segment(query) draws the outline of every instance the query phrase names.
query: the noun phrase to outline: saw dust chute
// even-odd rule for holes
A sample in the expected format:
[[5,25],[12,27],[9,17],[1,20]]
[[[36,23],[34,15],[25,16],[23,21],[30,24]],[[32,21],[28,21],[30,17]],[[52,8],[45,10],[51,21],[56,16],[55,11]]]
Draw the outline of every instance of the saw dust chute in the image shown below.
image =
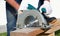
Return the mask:
[[18,11],[17,23],[17,28],[26,28],[35,27],[39,27],[43,29],[47,29],[51,27],[51,25],[49,25],[43,16],[39,11],[35,10],[24,10],[19,12],[23,12],[22,13],[21,15]]

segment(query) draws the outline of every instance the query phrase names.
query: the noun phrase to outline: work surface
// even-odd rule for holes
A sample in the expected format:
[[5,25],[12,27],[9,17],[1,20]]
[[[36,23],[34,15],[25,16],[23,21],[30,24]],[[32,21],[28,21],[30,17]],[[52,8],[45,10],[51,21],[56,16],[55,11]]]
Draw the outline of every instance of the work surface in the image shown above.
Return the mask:
[[14,31],[11,32],[11,35],[20,35],[21,33],[21,36],[23,36],[23,34],[29,35],[32,36],[45,32],[43,33],[52,33],[60,29],[60,19],[57,19],[57,21],[51,25],[54,25],[51,27],[52,28],[46,31],[43,30],[39,28],[28,28],[18,29]]

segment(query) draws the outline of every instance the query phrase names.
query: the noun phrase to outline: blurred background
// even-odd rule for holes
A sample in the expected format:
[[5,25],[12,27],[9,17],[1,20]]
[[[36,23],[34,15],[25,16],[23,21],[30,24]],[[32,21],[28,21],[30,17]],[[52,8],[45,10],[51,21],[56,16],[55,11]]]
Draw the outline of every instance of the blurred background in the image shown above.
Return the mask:
[[0,33],[6,32],[6,22],[7,24],[6,17],[6,7],[5,9],[6,5],[5,7],[5,1],[4,0],[0,0]]

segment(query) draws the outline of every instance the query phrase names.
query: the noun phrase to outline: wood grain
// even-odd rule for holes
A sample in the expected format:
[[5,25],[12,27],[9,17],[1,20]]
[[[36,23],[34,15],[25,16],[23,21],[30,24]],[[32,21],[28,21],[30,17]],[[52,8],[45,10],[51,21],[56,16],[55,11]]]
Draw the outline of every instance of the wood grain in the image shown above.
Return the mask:
[[[40,36],[44,35],[49,36],[55,36],[54,32],[58,30],[60,30],[60,19],[57,19],[57,21],[53,23],[51,29],[47,30],[49,31],[43,32],[45,31],[39,28],[28,28],[18,29],[14,31],[11,31],[11,32],[10,36],[35,36],[39,34],[44,32],[44,34],[40,35]],[[48,34],[50,35],[45,35],[47,34]],[[51,23],[50,22],[50,24],[51,24]]]

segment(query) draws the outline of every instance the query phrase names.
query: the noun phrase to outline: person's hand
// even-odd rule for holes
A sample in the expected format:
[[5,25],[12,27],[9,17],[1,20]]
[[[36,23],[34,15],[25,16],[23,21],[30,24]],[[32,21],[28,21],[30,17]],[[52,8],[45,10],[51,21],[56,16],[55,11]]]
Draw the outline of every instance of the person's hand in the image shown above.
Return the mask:
[[42,8],[45,8],[46,9],[44,14],[47,15],[49,15],[52,11],[52,9],[49,2],[48,1],[44,1],[44,4],[39,8],[41,9],[39,9],[42,14]]
[[22,10],[18,10],[18,14],[22,14],[23,13]]

